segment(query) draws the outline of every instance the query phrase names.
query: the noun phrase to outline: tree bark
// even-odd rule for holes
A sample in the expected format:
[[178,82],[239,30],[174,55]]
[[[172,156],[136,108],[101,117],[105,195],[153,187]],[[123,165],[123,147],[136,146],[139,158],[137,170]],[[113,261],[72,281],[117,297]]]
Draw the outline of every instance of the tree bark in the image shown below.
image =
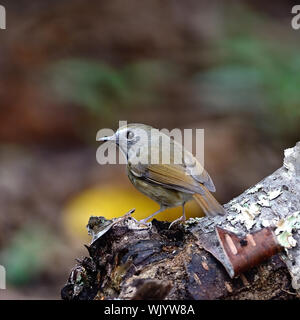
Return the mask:
[[285,150],[284,163],[282,167],[253,187],[247,190],[224,206],[227,214],[221,217],[189,219],[184,225],[178,225],[168,229],[170,223],[154,220],[150,229],[140,229],[128,213],[124,217],[108,221],[101,217],[91,217],[88,226],[93,238],[92,244],[87,247],[89,256],[79,261],[73,269],[67,282],[61,293],[63,299],[73,300],[82,299],[237,299],[299,299],[300,287],[300,183],[300,141],[295,147]]

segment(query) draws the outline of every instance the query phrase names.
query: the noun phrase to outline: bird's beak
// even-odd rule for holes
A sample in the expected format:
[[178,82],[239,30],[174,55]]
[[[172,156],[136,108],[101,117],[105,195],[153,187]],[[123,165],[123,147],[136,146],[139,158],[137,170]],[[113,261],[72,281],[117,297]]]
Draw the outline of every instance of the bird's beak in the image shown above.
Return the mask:
[[111,135],[113,136],[107,136],[100,138],[97,139],[97,141],[103,141],[101,142],[108,141],[115,141],[116,139],[115,135]]

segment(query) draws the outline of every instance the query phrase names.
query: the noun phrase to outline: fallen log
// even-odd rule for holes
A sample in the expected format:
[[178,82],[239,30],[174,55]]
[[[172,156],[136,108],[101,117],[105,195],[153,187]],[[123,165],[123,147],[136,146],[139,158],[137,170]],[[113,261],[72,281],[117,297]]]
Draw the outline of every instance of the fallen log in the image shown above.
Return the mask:
[[300,293],[300,141],[295,147],[286,150],[283,166],[272,174],[225,205],[227,214],[224,216],[190,219],[183,225],[174,226],[169,230],[169,222],[153,220],[151,228],[140,228],[131,217],[131,212],[118,219],[106,220],[102,217],[91,217],[88,224],[89,231],[92,236],[92,242],[87,248],[89,256],[81,259],[73,269],[66,284],[61,292],[62,298],[67,300],[106,299],[200,299],[299,299]]

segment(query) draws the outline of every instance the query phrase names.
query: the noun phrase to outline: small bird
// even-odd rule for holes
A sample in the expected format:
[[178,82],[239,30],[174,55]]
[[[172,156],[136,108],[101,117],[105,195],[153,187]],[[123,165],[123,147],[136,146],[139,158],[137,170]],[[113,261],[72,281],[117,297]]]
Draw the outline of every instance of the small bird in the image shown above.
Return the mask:
[[139,224],[146,225],[151,225],[148,220],[168,208],[182,206],[182,216],[174,221],[170,226],[178,222],[183,222],[186,220],[184,204],[194,198],[207,216],[225,215],[225,210],[213,196],[210,192],[215,192],[215,187],[211,178],[194,156],[179,143],[160,131],[150,126],[142,124],[129,124],[119,128],[113,136],[100,138],[99,141],[112,141],[118,146],[127,159],[127,174],[129,179],[138,190],[155,201],[160,205],[160,209],[144,219],[138,221]]

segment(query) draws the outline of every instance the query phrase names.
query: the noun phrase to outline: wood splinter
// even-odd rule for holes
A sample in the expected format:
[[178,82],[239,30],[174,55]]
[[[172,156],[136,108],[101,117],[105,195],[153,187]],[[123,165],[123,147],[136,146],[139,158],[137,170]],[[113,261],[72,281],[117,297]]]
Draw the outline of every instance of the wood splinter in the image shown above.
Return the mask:
[[253,268],[282,250],[282,248],[278,242],[272,228],[264,228],[261,230],[247,235],[243,238],[238,237],[236,234],[216,226],[216,232],[221,245],[225,254],[226,262],[220,260],[229,274],[231,278],[233,278],[249,269]]

